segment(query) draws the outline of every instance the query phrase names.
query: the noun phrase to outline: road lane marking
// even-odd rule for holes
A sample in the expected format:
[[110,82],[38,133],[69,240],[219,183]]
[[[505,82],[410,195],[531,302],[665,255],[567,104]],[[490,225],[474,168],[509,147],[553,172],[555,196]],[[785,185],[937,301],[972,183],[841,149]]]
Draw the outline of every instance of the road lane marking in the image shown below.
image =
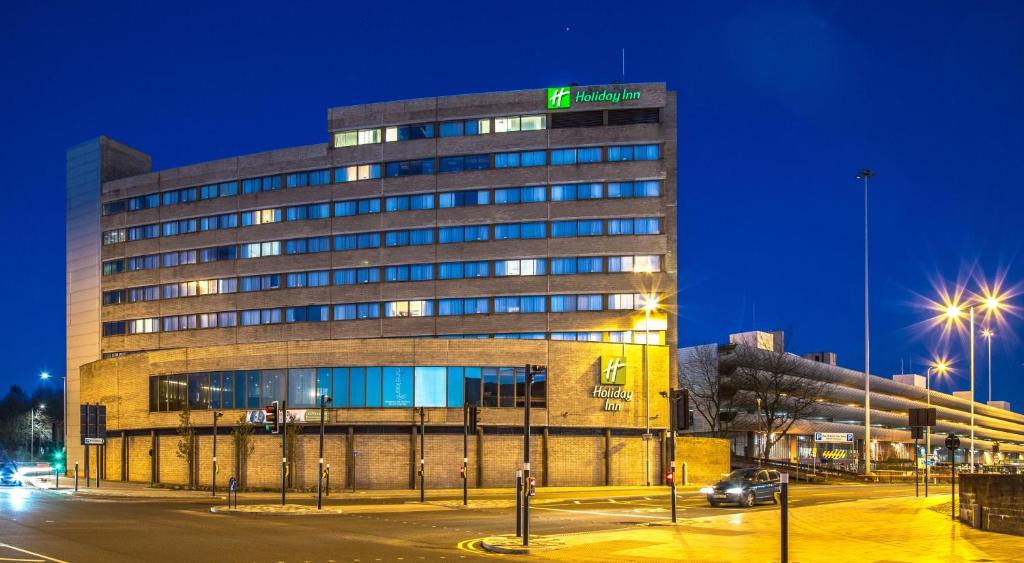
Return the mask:
[[5,547],[19,552],[38,557],[42,558],[44,560],[51,561],[55,563],[68,563],[65,561],[53,558],[37,553],[33,552],[13,546],[9,544],[4,543],[0,543],[0,547]]
[[624,517],[629,518],[646,518],[658,520],[665,520],[664,517],[647,516],[638,514],[628,513],[613,513],[596,511],[578,510],[570,510],[538,506],[532,508],[535,510],[545,510],[571,513],[578,514],[586,514],[610,516],[620,518]]

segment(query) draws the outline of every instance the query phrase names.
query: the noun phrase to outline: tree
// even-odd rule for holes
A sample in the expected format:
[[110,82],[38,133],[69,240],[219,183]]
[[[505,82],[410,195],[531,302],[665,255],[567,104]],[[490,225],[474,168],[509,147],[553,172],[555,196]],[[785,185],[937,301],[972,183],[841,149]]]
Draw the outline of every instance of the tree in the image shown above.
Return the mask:
[[687,348],[682,354],[681,368],[684,388],[688,390],[693,408],[706,423],[712,434],[719,435],[724,434],[728,429],[735,415],[732,409],[732,393],[728,386],[724,390],[719,371],[719,362],[717,345],[712,344]]
[[757,415],[758,428],[764,433],[760,457],[767,458],[773,446],[786,435],[796,421],[814,416],[819,412],[821,400],[832,393],[834,385],[826,376],[825,370],[820,364],[780,351],[770,351],[744,346],[737,346],[730,354],[726,364],[730,366],[729,381],[738,391],[736,396],[747,408],[752,407]]
[[248,419],[244,411],[239,417],[232,431],[232,435],[235,448],[235,475],[237,476],[239,489],[245,487],[247,482],[246,476],[247,472],[248,459],[254,450],[253,436],[254,426]]
[[281,414],[287,416],[286,441],[288,464],[288,475],[287,484],[289,488],[293,488],[297,481],[296,477],[297,453],[296,448],[298,441],[298,436],[301,429],[294,414]]
[[190,407],[187,400],[179,416],[179,424],[177,430],[179,436],[179,440],[177,446],[177,457],[185,459],[188,476],[188,488],[194,488],[196,484],[195,454],[196,452],[196,431],[195,426],[191,419],[191,414]]

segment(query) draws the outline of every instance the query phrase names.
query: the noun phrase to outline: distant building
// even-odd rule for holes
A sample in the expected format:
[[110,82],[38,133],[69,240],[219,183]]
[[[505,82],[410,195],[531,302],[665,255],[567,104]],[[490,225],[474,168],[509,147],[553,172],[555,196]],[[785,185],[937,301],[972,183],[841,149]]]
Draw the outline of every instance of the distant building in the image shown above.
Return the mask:
[[[806,378],[830,382],[829,393],[816,399],[820,404],[811,415],[797,420],[771,451],[771,458],[810,461],[816,458],[820,461],[825,451],[832,460],[854,462],[863,450],[864,428],[864,373],[833,365],[834,353],[814,353],[800,357],[784,352],[777,344],[781,339],[775,332],[731,334],[728,344],[712,344],[680,349],[680,386],[692,389],[699,388],[709,377],[720,385],[724,408],[719,421],[721,432],[732,439],[734,454],[752,456],[763,437],[753,395],[735,375],[739,370],[757,367],[757,362],[774,354],[785,354],[792,378]],[[912,459],[913,443],[908,426],[908,409],[927,407],[928,399],[924,377],[914,374],[899,374],[889,378],[871,375],[872,460]],[[998,443],[1001,457],[1019,458],[1024,449],[1024,415],[1012,412],[1005,402],[975,403],[975,438],[980,460],[985,464],[993,462],[992,445]],[[963,437],[970,436],[970,392],[943,393],[931,390],[930,405],[937,409],[938,425],[933,429],[932,450],[944,455],[943,439],[951,432]],[[833,433],[852,436],[852,441],[815,442],[815,433]],[[694,412],[693,433],[707,433],[714,429],[698,412]],[[964,447],[969,447],[969,440],[963,438]]]

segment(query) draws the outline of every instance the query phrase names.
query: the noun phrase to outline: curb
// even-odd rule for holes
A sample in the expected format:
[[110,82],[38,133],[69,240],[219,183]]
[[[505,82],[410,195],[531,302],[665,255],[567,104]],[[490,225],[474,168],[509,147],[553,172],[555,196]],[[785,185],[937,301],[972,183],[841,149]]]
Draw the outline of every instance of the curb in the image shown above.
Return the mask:
[[483,549],[492,553],[514,555],[528,555],[532,553],[551,551],[565,547],[565,544],[559,540],[543,536],[531,536],[531,539],[535,539],[539,541],[558,542],[545,545],[533,545],[527,546],[517,545],[508,545],[508,540],[513,539],[509,536],[485,537],[480,544]]

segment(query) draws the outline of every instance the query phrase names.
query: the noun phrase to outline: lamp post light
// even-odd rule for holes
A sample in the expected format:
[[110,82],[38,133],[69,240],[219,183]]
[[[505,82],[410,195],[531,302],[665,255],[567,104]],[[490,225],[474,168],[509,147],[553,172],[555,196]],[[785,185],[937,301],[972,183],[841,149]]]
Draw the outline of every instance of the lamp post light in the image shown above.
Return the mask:
[[[930,378],[933,371],[940,375],[944,375],[948,373],[949,367],[946,362],[941,360],[935,362],[927,368],[926,375],[926,384],[927,406],[930,410],[931,406],[930,397]],[[930,475],[930,464],[928,464],[931,454],[931,426],[926,427],[926,457],[925,480],[925,495],[927,498],[928,494]]]
[[876,175],[873,171],[865,168],[861,170],[857,178],[863,180],[864,192],[864,337],[865,359],[864,367],[865,417],[864,457],[865,461],[865,474],[871,477],[871,430],[870,417],[871,411],[870,398],[870,341],[869,318],[869,267],[868,208],[868,191],[869,179]]
[[[66,437],[67,421],[66,417],[67,407],[66,376],[61,376],[62,384],[63,403],[62,407],[62,421],[61,426],[62,430],[61,439],[61,447],[66,449]],[[39,378],[44,381],[48,381],[52,376],[48,372],[44,371],[39,374]]]
[[987,377],[988,381],[988,400],[989,404],[993,400],[992,391],[992,337],[994,336],[994,332],[989,328],[982,329],[981,335],[987,340],[987,353],[988,373]]
[[654,294],[644,296],[643,306],[645,314],[644,363],[645,401],[645,433],[644,437],[645,449],[645,476],[646,486],[651,486],[650,465],[650,452],[651,430],[650,423],[651,419],[650,414],[650,387],[649,359],[650,331],[651,313],[657,309],[658,300]]
[[975,327],[975,309],[980,307],[990,313],[997,311],[1001,305],[1001,299],[993,294],[965,304],[949,304],[945,310],[945,316],[950,320],[957,320],[963,315],[964,306],[969,310],[969,349],[970,393],[970,418],[971,422],[970,445],[969,449],[970,455],[969,467],[971,473],[975,473],[975,342],[976,338]]

